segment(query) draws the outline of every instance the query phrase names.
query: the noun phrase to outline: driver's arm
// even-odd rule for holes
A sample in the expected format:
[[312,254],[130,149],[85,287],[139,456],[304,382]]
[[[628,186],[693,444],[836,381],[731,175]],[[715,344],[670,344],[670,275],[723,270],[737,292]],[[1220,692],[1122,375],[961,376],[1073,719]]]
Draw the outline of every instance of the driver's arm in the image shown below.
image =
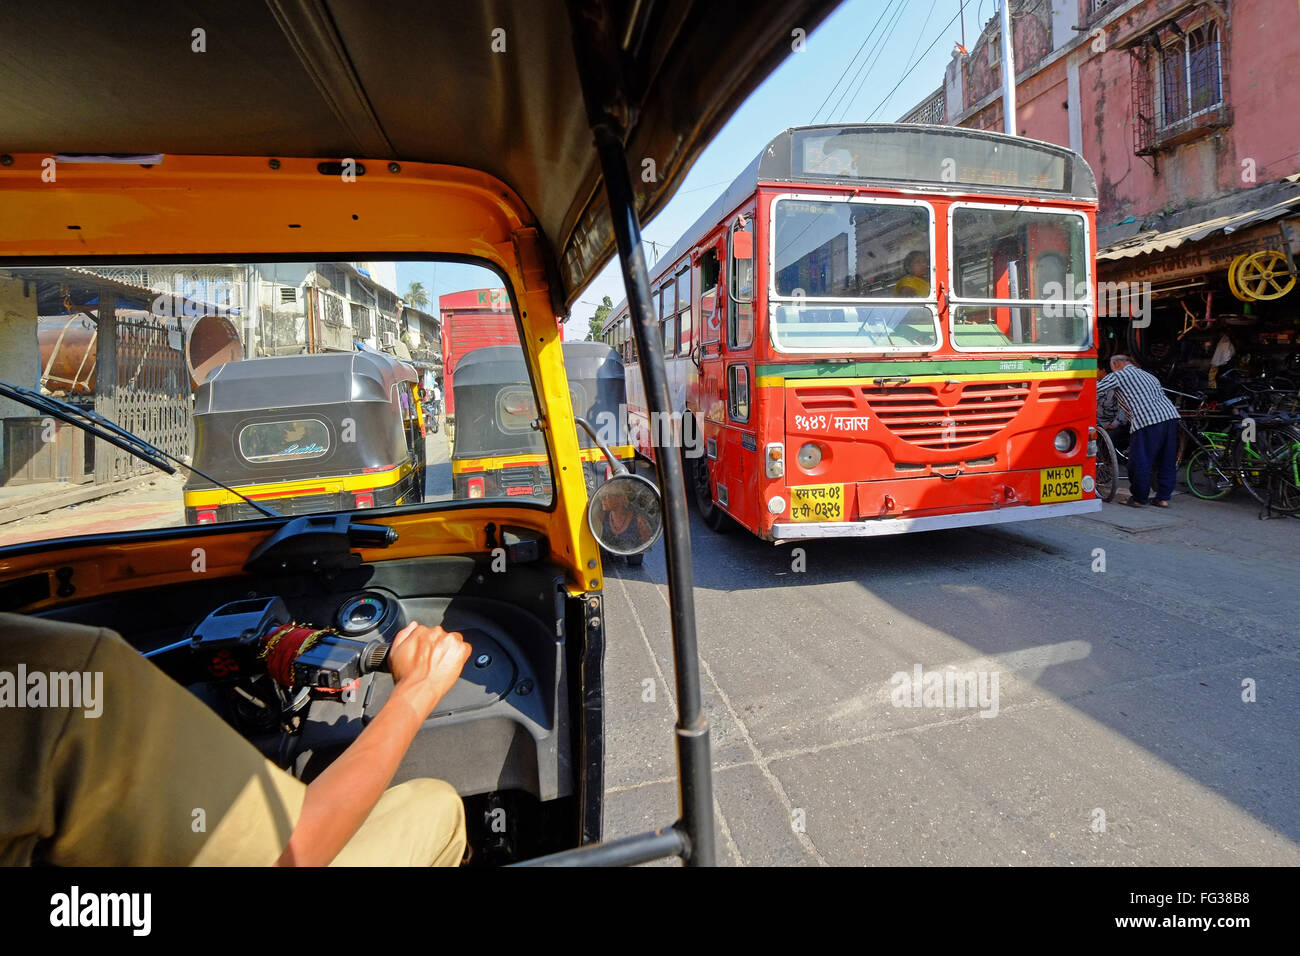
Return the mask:
[[[84,674],[87,696],[72,707],[0,707],[0,865],[23,865],[37,861],[60,865],[253,865],[328,862],[339,856],[351,863],[458,863],[463,816],[454,790],[437,780],[409,781],[382,793],[420,723],[455,679],[470,650],[460,639],[429,628],[406,628],[403,643],[389,657],[397,684],[388,702],[336,763],[308,787],[274,765],[204,704],[110,630],[0,612],[0,672]],[[381,819],[366,821],[377,801],[385,805]]]
[[300,816],[277,865],[323,866],[331,862],[362,825],[393,777],[401,760],[427,716],[457,680],[472,650],[458,633],[411,623],[396,636],[389,659],[395,685],[391,697],[356,740],[307,788]]

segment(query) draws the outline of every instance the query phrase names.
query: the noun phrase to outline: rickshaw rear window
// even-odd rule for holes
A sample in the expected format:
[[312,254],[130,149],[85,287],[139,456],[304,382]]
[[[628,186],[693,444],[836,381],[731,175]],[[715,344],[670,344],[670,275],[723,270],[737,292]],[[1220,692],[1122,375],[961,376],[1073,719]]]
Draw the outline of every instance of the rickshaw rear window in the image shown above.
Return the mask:
[[290,420],[250,424],[241,429],[238,442],[241,455],[249,462],[277,462],[321,457],[328,453],[330,446],[329,428],[322,421],[310,420]]
[[[510,386],[499,391],[497,402],[499,419],[503,430],[507,432],[524,432],[532,430],[532,423],[537,417],[536,407],[531,390],[525,386]],[[578,416],[587,414],[588,404],[586,391],[580,383],[570,382],[569,386],[572,405]]]

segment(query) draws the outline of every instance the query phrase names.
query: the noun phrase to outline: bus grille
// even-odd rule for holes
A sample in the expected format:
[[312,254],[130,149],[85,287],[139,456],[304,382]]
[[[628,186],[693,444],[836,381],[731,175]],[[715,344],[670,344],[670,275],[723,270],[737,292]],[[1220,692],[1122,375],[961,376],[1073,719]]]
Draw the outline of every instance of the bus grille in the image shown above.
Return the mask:
[[852,413],[857,410],[857,401],[852,389],[848,387],[831,387],[820,386],[813,388],[795,388],[794,393],[805,412]]
[[[956,386],[938,383],[892,386],[863,386],[862,392],[876,417],[895,435],[915,446],[936,450],[949,450],[969,447],[994,436],[1011,422],[1025,403],[1029,393],[1029,382],[966,382]],[[950,390],[955,387],[959,391],[954,401]]]
[[1085,381],[1081,379],[1060,379],[1056,380],[1043,380],[1038,382],[1038,400],[1043,401],[1062,401],[1077,400],[1084,391]]

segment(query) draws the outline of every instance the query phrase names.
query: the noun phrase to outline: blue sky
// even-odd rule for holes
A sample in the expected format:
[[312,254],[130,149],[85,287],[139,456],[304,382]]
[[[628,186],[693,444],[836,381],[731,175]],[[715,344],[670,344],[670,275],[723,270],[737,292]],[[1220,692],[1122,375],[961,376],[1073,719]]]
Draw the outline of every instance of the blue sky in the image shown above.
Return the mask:
[[[962,35],[961,0],[847,0],[806,39],[804,53],[792,53],[748,99],[701,154],[669,204],[643,230],[648,260],[667,250],[775,135],[790,126],[842,122],[893,122],[942,85],[943,71]],[[482,285],[485,271],[455,264],[398,263],[399,289],[418,279],[438,294]],[[566,325],[566,338],[585,338],[590,317],[605,294],[616,304],[625,297],[618,261],[614,258],[581,295]],[[983,24],[996,13],[996,0],[964,0],[967,47],[972,45]]]

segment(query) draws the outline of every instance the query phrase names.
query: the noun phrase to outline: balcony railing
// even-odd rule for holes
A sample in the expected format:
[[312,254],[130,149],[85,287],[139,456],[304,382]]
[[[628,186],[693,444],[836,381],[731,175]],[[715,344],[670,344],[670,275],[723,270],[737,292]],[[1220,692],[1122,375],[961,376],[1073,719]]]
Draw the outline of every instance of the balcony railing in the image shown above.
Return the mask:
[[947,123],[945,90],[941,87],[934,93],[902,118],[899,122],[920,124],[941,125]]

